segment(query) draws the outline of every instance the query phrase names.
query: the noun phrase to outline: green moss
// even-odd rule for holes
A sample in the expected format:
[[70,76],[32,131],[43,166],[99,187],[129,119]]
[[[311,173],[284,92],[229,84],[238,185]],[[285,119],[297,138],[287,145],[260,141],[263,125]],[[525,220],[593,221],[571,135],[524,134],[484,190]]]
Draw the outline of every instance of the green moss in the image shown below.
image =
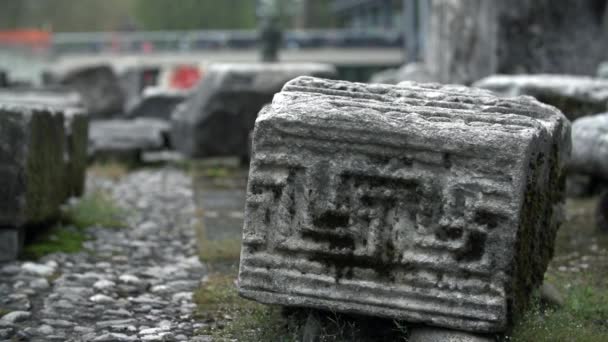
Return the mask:
[[[559,308],[553,308],[545,311],[539,304],[538,297],[534,300],[530,310],[525,313],[515,326],[511,336],[507,337],[507,341],[592,341],[608,341],[608,278],[606,273],[608,269],[608,235],[599,233],[595,228],[593,217],[594,210],[597,199],[584,199],[582,200],[568,200],[566,204],[566,221],[561,227],[556,239],[555,256],[545,276],[545,280],[553,284],[565,297],[565,304]],[[572,267],[578,267],[578,271],[573,271]],[[582,269],[576,265],[586,265]]]
[[75,204],[64,209],[60,223],[47,229],[40,228],[33,234],[34,238],[26,243],[22,257],[28,259],[38,259],[45,255],[53,253],[75,253],[81,251],[83,247],[83,243],[88,239],[84,230],[85,228],[97,225],[112,228],[121,228],[126,226],[124,219],[125,213],[112,202],[107,196],[100,193],[93,193],[82,198]]
[[122,228],[126,226],[124,219],[126,213],[115,205],[113,201],[105,194],[98,192],[87,195],[81,199],[74,205],[67,208],[63,214],[64,222],[71,224],[79,228],[84,228],[97,225],[110,228]]
[[30,243],[26,244],[23,253],[23,257],[27,259],[37,259],[48,254],[60,252],[67,253],[75,253],[82,250],[83,242],[87,240],[86,236],[83,231],[74,227],[69,227],[57,226],[39,234],[37,234],[36,239]]
[[570,288],[565,305],[561,308],[543,311],[537,301],[533,307],[515,327],[513,334],[508,340],[519,342],[537,342],[570,341],[593,342],[608,341],[608,328],[607,324],[608,316],[608,292],[604,289],[600,289],[582,286]]
[[11,312],[12,311],[0,308],[0,318],[7,314]]

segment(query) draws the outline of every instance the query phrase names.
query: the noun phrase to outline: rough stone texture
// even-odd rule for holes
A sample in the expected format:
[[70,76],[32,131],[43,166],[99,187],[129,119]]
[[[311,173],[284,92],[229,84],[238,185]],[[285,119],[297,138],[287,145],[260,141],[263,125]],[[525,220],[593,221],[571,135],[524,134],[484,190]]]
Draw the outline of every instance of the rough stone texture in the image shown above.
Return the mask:
[[58,213],[59,207],[64,199],[63,183],[65,178],[64,155],[65,136],[64,119],[61,111],[55,111],[44,106],[26,105],[14,105],[0,104],[0,190],[0,226],[20,227],[26,224],[37,224],[53,219]]
[[603,0],[514,0],[495,3],[500,9],[500,14],[497,20],[498,28],[498,73],[564,73],[593,75],[598,64],[608,57],[606,29],[608,25],[607,3]]
[[127,113],[127,117],[132,118],[153,118],[166,120],[170,120],[172,113],[177,105],[182,102],[187,98],[188,93],[183,91],[176,91],[156,89],[149,89],[144,92],[142,97],[138,99],[128,111]]
[[409,342],[492,342],[496,340],[492,337],[486,336],[474,335],[466,332],[442,329],[434,328],[425,327],[413,329],[413,330],[408,339]]
[[570,120],[574,120],[582,116],[594,114],[605,111],[608,103],[608,80],[601,80],[583,76],[538,74],[539,75],[493,75],[477,81],[473,86],[490,90],[500,95],[508,96],[527,95],[534,96],[540,101],[554,106],[560,109]]
[[64,112],[67,143],[66,146],[67,158],[66,169],[66,183],[67,197],[79,197],[84,194],[87,163],[88,158],[88,154],[89,119],[89,115],[82,110],[77,108],[67,108]]
[[382,71],[373,75],[369,82],[372,83],[395,84],[405,81],[426,82],[436,82],[437,80],[427,69],[427,67],[422,63],[409,63],[397,69],[390,69]]
[[239,278],[240,295],[266,303],[310,307],[388,317],[470,331],[491,332],[504,330],[515,314],[524,309],[530,292],[542,282],[543,274],[552,255],[554,237],[559,224],[563,197],[563,165],[570,151],[570,126],[562,113],[529,97],[503,99],[479,89],[431,84],[403,83],[397,86],[359,84],[302,77],[288,83],[256,120],[247,197]]
[[0,263],[3,262],[16,259],[21,251],[23,245],[24,239],[24,235],[22,227],[0,228]]
[[88,154],[95,158],[109,156],[120,156],[133,153],[138,157],[141,152],[146,151],[154,151],[161,150],[167,147],[168,143],[169,125],[167,121],[157,119],[141,118],[133,120],[103,120],[93,121],[90,126],[89,139],[89,149]]
[[89,121],[89,116],[84,110],[81,98],[77,92],[69,91],[64,88],[11,88],[10,90],[0,91],[0,103],[11,103],[31,105],[44,105],[61,111],[64,116],[65,131],[66,141],[65,145],[66,150],[64,156],[66,171],[65,188],[65,197],[82,195],[84,190],[86,166],[87,162],[87,152]]
[[298,76],[305,75],[323,77],[335,77],[335,68],[329,65],[319,64],[254,63],[256,64],[215,64],[210,67],[192,97],[177,108],[172,117],[172,141],[180,152],[189,157],[230,156],[245,156],[247,152],[247,137],[253,126],[258,113],[263,106],[271,101],[273,96],[288,81]]
[[596,115],[585,117],[574,121],[572,125],[572,154],[569,167],[573,172],[591,175],[608,180],[608,113],[604,113]]
[[599,62],[608,58],[605,29],[608,25],[608,14],[605,1],[589,0],[518,0],[498,2],[479,0],[432,0],[427,49],[425,59],[428,69],[442,82],[468,84],[482,77],[497,73],[565,73],[593,75]]
[[122,113],[124,108],[125,96],[121,87],[118,79],[111,67],[103,65],[97,66],[88,66],[64,72],[58,72],[52,77],[54,82],[70,88],[78,92],[81,96],[88,112],[92,119],[100,119],[113,117]]
[[208,330],[208,323],[197,316],[193,295],[207,274],[205,265],[201,264],[197,256],[195,206],[193,201],[192,180],[188,173],[167,167],[160,169],[140,170],[115,179],[92,175],[88,177],[87,190],[93,193],[102,192],[127,213],[125,229],[97,226],[78,229],[87,236],[84,249],[76,253],[51,253],[34,262],[15,261],[0,264],[0,308],[10,312],[7,320],[0,319],[0,340],[41,342],[52,341],[168,341],[183,342],[200,341],[199,330]]

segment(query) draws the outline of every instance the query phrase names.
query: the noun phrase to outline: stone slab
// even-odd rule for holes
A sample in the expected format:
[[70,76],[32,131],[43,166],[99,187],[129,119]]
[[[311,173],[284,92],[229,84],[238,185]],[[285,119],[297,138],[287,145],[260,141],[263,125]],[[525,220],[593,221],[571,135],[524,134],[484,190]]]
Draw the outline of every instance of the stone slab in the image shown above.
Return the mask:
[[540,101],[554,106],[561,110],[571,121],[583,116],[591,115],[606,111],[608,103],[608,80],[599,79],[583,76],[548,74],[535,74],[533,75],[495,75],[484,78],[476,82],[473,86],[490,90],[500,95],[507,96],[513,96],[526,95],[533,96]]
[[144,91],[142,96],[136,100],[128,110],[126,116],[129,118],[153,118],[157,119],[170,120],[172,113],[177,106],[185,100],[187,99],[189,92],[178,90],[179,91],[157,89],[153,88],[149,88]]
[[10,103],[30,105],[41,105],[55,108],[63,113],[64,119],[66,141],[65,146],[66,150],[64,156],[66,170],[65,189],[65,197],[81,196],[84,192],[87,158],[87,152],[89,121],[89,115],[85,111],[80,95],[76,92],[60,87],[47,87],[45,88],[13,88],[0,91],[0,103]]
[[578,119],[573,122],[572,127],[572,154],[569,167],[572,172],[595,176],[608,181],[608,113],[603,113]]
[[65,70],[50,70],[49,75],[50,83],[64,86],[79,93],[82,98],[85,107],[92,119],[105,119],[115,117],[119,115],[124,111],[125,95],[118,78],[111,67],[107,65],[92,65]]
[[0,104],[0,190],[0,226],[18,227],[28,224],[36,224],[45,222],[58,216],[59,208],[65,198],[64,184],[65,174],[64,153],[66,140],[63,113],[59,110],[44,106],[17,104]]
[[66,173],[66,183],[67,197],[79,197],[84,194],[86,181],[86,173],[88,158],[88,142],[90,119],[89,115],[81,109],[77,108],[66,108],[64,111],[66,135],[66,150],[67,154]]
[[333,77],[337,73],[333,66],[325,64],[303,63],[260,63],[222,64],[218,63],[210,66],[206,71],[203,79],[191,97],[185,102],[178,106],[172,116],[171,139],[177,150],[186,156],[193,158],[232,156],[247,156],[247,137],[253,126],[257,115],[261,108],[272,100],[273,95],[280,90],[286,82],[298,76],[305,75],[323,77]]
[[143,151],[157,151],[164,150],[168,145],[168,138],[170,127],[167,121],[158,119],[142,118],[132,120],[115,119],[109,120],[97,120],[92,122],[90,126],[88,152],[89,156],[93,158],[117,156],[120,160],[124,155],[135,155],[136,160]]
[[308,307],[386,317],[475,332],[504,332],[515,315],[525,309],[530,292],[540,284],[553,251],[554,238],[560,222],[564,183],[563,168],[570,151],[570,124],[560,112],[529,97],[501,99],[484,90],[432,84],[402,83],[398,86],[361,84],[301,77],[287,83],[256,120],[245,211],[239,280],[240,295],[265,303]]

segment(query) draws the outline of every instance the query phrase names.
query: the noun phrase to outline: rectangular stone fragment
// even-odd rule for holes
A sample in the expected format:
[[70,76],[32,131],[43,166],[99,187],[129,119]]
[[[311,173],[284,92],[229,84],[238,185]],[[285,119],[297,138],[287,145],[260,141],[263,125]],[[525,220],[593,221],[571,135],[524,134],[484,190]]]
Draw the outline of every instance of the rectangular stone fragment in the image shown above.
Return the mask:
[[89,124],[89,115],[85,112],[80,95],[77,93],[64,88],[14,88],[0,91],[0,103],[5,103],[52,107],[54,110],[63,112],[65,135],[66,137],[64,159],[66,169],[65,174],[66,177],[64,190],[66,198],[73,196],[80,196],[84,193],[87,159],[87,151]]
[[360,84],[303,77],[290,81],[259,116],[255,124],[252,159],[249,177],[239,277],[240,295],[265,303],[308,307],[379,316],[479,332],[502,332],[525,306],[530,292],[540,284],[552,253],[563,197],[563,165],[570,150],[569,123],[560,112],[529,97],[499,98],[484,90],[432,84],[403,83],[398,86]]
[[64,157],[65,145],[65,137],[64,118],[61,111],[50,109],[46,106],[18,104],[13,105],[5,104],[0,104],[0,227],[20,227],[27,224],[36,224],[45,222],[54,218],[58,215],[60,206],[65,197],[64,185],[65,173]]

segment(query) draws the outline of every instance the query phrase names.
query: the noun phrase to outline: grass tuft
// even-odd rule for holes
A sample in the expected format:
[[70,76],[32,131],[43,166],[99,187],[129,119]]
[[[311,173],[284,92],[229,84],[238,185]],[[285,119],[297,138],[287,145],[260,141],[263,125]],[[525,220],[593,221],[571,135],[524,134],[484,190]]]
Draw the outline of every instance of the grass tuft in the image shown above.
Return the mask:
[[529,312],[517,323],[511,336],[506,340],[517,342],[550,342],[559,341],[599,342],[608,341],[608,297],[605,289],[595,289],[587,287],[575,287],[570,290],[565,304],[562,308],[543,310],[537,300]]
[[101,226],[111,228],[123,228],[127,226],[124,220],[125,212],[119,208],[105,195],[101,193],[92,193],[80,199],[74,204],[69,206],[63,210],[60,222],[56,225],[47,229],[38,229],[32,241],[28,241],[24,247],[22,258],[35,260],[52,253],[76,253],[82,250],[84,242],[88,240],[84,229],[93,226]]
[[23,253],[23,257],[27,259],[38,259],[46,255],[57,252],[68,253],[74,253],[79,252],[82,248],[83,244],[87,239],[83,231],[74,227],[67,227],[59,225],[37,235],[35,240],[25,245]]
[[80,199],[77,203],[66,208],[63,221],[79,228],[84,228],[97,225],[106,227],[117,228],[123,228],[127,225],[124,221],[125,212],[116,206],[114,202],[106,195],[100,192],[96,192],[88,195]]
[[1,318],[5,315],[11,312],[12,311],[8,310],[0,308],[0,318]]

